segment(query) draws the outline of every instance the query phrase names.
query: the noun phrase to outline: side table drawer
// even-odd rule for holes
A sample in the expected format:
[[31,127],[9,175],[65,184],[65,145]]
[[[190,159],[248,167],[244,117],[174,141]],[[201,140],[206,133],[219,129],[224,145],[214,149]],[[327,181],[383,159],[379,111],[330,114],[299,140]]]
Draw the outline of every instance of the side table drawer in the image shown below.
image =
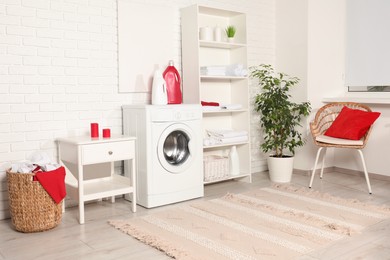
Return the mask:
[[125,160],[131,159],[135,157],[135,141],[123,141],[119,142],[114,142],[102,143],[98,144],[84,145],[81,147],[82,159],[82,165],[92,164],[106,162]]

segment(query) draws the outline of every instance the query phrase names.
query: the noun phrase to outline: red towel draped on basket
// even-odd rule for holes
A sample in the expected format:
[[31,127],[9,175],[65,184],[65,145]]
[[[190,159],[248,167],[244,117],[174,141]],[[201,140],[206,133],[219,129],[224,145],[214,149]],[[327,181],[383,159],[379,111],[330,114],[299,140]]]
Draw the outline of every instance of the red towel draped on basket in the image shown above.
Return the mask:
[[42,186],[53,199],[57,204],[61,202],[63,198],[65,198],[66,194],[65,181],[65,168],[62,166],[55,170],[46,172],[37,172],[36,171],[34,180],[35,180],[39,181]]

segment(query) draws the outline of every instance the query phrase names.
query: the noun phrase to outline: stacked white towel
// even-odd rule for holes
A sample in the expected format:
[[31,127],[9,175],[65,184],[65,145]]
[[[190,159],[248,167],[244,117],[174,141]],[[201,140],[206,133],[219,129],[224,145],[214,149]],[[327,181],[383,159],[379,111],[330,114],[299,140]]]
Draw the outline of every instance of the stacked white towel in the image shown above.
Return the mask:
[[202,66],[201,65],[200,70],[201,75],[216,76],[225,76],[226,74],[226,66]]
[[204,145],[207,146],[220,144],[224,144],[240,142],[244,142],[248,141],[248,132],[244,130],[240,131],[229,129],[222,129],[218,130],[206,130],[208,135],[208,137],[204,138]]
[[234,64],[227,66],[226,74],[232,76],[243,76],[241,77],[247,76],[247,71],[244,67],[243,64]]
[[202,66],[200,67],[200,71],[201,75],[214,76],[234,76],[243,77],[247,76],[247,70],[245,69],[243,64],[232,64],[230,65],[223,66],[219,65],[207,66]]

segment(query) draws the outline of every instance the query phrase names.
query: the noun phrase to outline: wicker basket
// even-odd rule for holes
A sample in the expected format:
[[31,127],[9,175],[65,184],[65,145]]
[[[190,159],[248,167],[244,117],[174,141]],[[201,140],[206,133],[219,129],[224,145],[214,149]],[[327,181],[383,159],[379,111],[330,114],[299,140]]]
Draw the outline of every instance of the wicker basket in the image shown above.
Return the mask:
[[221,156],[215,155],[210,155],[208,156],[204,156],[204,181],[207,182],[221,180],[229,176],[229,159],[230,158]]
[[9,204],[12,223],[16,230],[22,232],[38,232],[48,230],[54,228],[60,223],[62,215],[62,203],[56,204],[55,202],[41,185],[38,181],[33,181],[34,174],[14,173],[7,170],[7,175],[9,198]]

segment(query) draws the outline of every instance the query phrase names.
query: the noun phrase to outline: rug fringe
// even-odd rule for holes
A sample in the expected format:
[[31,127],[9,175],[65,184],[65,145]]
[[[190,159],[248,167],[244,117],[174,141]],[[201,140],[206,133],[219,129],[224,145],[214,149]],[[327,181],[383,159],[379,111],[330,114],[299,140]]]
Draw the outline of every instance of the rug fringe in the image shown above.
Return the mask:
[[151,246],[162,252],[168,256],[174,259],[194,259],[187,253],[184,250],[177,248],[177,245],[173,245],[169,243],[155,235],[153,235],[143,230],[142,231],[138,229],[134,226],[129,223],[130,222],[119,220],[109,220],[108,223],[120,231],[133,237],[141,242]]
[[302,195],[307,195],[313,198],[317,198],[324,199],[330,202],[336,202],[345,205],[353,206],[354,207],[358,206],[368,210],[372,210],[386,214],[390,214],[390,207],[386,205],[373,205],[368,203],[362,202],[357,199],[346,199],[334,196],[327,193],[323,193],[317,190],[312,190],[306,187],[300,187],[289,184],[273,184],[272,188],[277,189]]

